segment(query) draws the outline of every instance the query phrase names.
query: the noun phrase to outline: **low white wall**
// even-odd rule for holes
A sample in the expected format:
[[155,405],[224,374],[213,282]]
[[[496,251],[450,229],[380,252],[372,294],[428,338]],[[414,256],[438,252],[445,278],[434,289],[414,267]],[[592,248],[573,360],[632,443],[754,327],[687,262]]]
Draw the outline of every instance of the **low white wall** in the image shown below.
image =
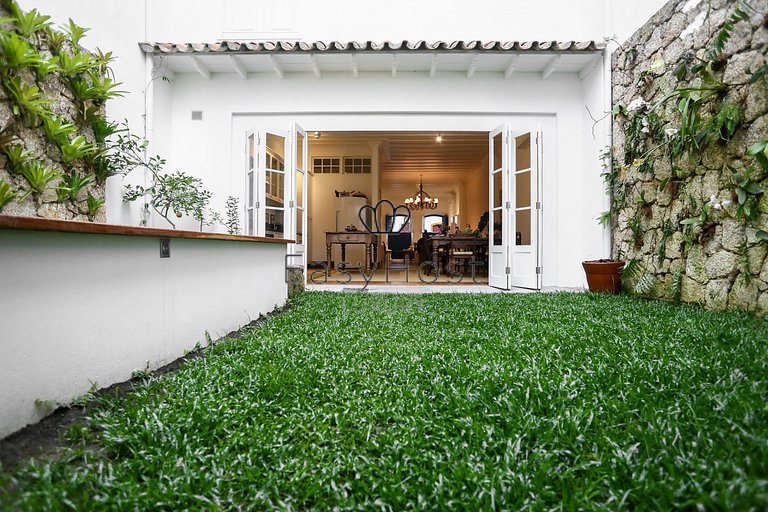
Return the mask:
[[129,379],[133,370],[160,367],[179,357],[198,342],[205,346],[207,330],[213,340],[284,304],[287,296],[284,274],[285,244],[271,243],[171,238],[171,258],[159,258],[159,237],[128,236],[9,230],[0,230],[0,439],[46,415],[34,402],[38,400],[66,403],[87,392],[94,382],[99,389]]

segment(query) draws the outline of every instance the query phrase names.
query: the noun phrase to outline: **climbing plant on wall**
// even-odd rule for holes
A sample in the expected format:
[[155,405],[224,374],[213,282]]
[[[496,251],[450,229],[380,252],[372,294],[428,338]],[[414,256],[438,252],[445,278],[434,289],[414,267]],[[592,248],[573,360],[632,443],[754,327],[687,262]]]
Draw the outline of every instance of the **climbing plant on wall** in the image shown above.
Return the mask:
[[115,170],[107,150],[106,137],[116,128],[104,118],[105,101],[121,94],[108,66],[113,57],[100,51],[88,53],[79,44],[88,29],[79,26],[72,20],[60,30],[53,27],[49,17],[33,9],[25,13],[14,0],[0,0],[0,87],[4,95],[0,105],[0,211],[13,207],[13,213],[68,218],[96,218],[104,204],[104,182]]
[[[698,18],[721,19],[720,25],[694,22],[696,2],[682,2],[667,4],[655,18],[614,55],[614,144],[611,163],[603,174],[612,199],[612,210],[603,214],[602,222],[612,221],[614,228],[614,250],[629,259],[633,270],[626,281],[636,293],[705,303],[714,307],[739,307],[768,309],[768,295],[761,301],[768,284],[760,278],[761,284],[744,284],[760,274],[768,251],[768,203],[765,199],[768,179],[768,94],[765,32],[768,25],[768,3],[740,1],[717,6],[700,2]],[[684,20],[694,20],[681,33]]]

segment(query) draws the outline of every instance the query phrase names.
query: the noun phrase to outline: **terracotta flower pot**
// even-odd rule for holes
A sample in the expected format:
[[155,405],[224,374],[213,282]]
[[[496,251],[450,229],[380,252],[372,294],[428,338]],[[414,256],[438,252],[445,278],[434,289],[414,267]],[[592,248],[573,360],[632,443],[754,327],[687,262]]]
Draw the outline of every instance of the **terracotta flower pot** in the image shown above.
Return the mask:
[[597,260],[592,261],[584,261],[582,264],[586,274],[589,290],[595,292],[603,292],[615,294],[619,292],[621,288],[621,273],[625,264],[625,261]]

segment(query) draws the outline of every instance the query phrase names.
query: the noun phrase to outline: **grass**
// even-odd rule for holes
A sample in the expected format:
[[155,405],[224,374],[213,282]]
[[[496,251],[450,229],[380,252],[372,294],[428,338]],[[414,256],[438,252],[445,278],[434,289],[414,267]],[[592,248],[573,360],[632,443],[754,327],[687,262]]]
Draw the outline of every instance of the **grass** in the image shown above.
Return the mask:
[[400,510],[405,509],[566,509],[764,509],[768,508],[768,322],[744,314],[718,313],[631,298],[584,294],[397,295],[305,293],[284,313],[270,318],[243,338],[217,344],[173,374],[148,378],[127,399],[104,399],[86,427],[74,428],[67,453],[58,461],[33,461],[3,477],[5,507],[25,510],[274,509]]

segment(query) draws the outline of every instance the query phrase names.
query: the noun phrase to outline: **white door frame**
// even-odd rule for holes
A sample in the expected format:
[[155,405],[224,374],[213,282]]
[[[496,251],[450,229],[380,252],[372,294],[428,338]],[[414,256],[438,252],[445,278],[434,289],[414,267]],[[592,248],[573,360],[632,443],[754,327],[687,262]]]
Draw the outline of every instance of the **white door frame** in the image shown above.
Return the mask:
[[[516,128],[543,125],[547,133],[555,134],[557,130],[557,115],[553,112],[530,113],[514,112],[454,112],[448,111],[426,112],[387,112],[369,111],[353,112],[319,111],[266,112],[233,112],[232,117],[233,163],[240,162],[239,155],[243,155],[242,146],[242,132],[250,126],[286,127],[295,119],[310,132],[315,131],[476,131],[489,133],[489,127],[504,121]],[[542,271],[539,275],[539,286],[551,286],[555,284],[557,273],[555,256],[557,247],[556,214],[557,151],[552,142],[557,137],[552,135],[546,154],[541,144],[538,151],[539,171],[539,199],[548,206],[539,212],[538,234],[539,262]],[[312,236],[307,230],[305,255],[306,259],[311,248]],[[307,172],[307,183],[311,182],[310,168]],[[238,169],[243,169],[243,163],[236,163]],[[540,171],[547,166],[546,176]],[[281,130],[268,130],[274,134]],[[493,223],[489,218],[489,230]]]

